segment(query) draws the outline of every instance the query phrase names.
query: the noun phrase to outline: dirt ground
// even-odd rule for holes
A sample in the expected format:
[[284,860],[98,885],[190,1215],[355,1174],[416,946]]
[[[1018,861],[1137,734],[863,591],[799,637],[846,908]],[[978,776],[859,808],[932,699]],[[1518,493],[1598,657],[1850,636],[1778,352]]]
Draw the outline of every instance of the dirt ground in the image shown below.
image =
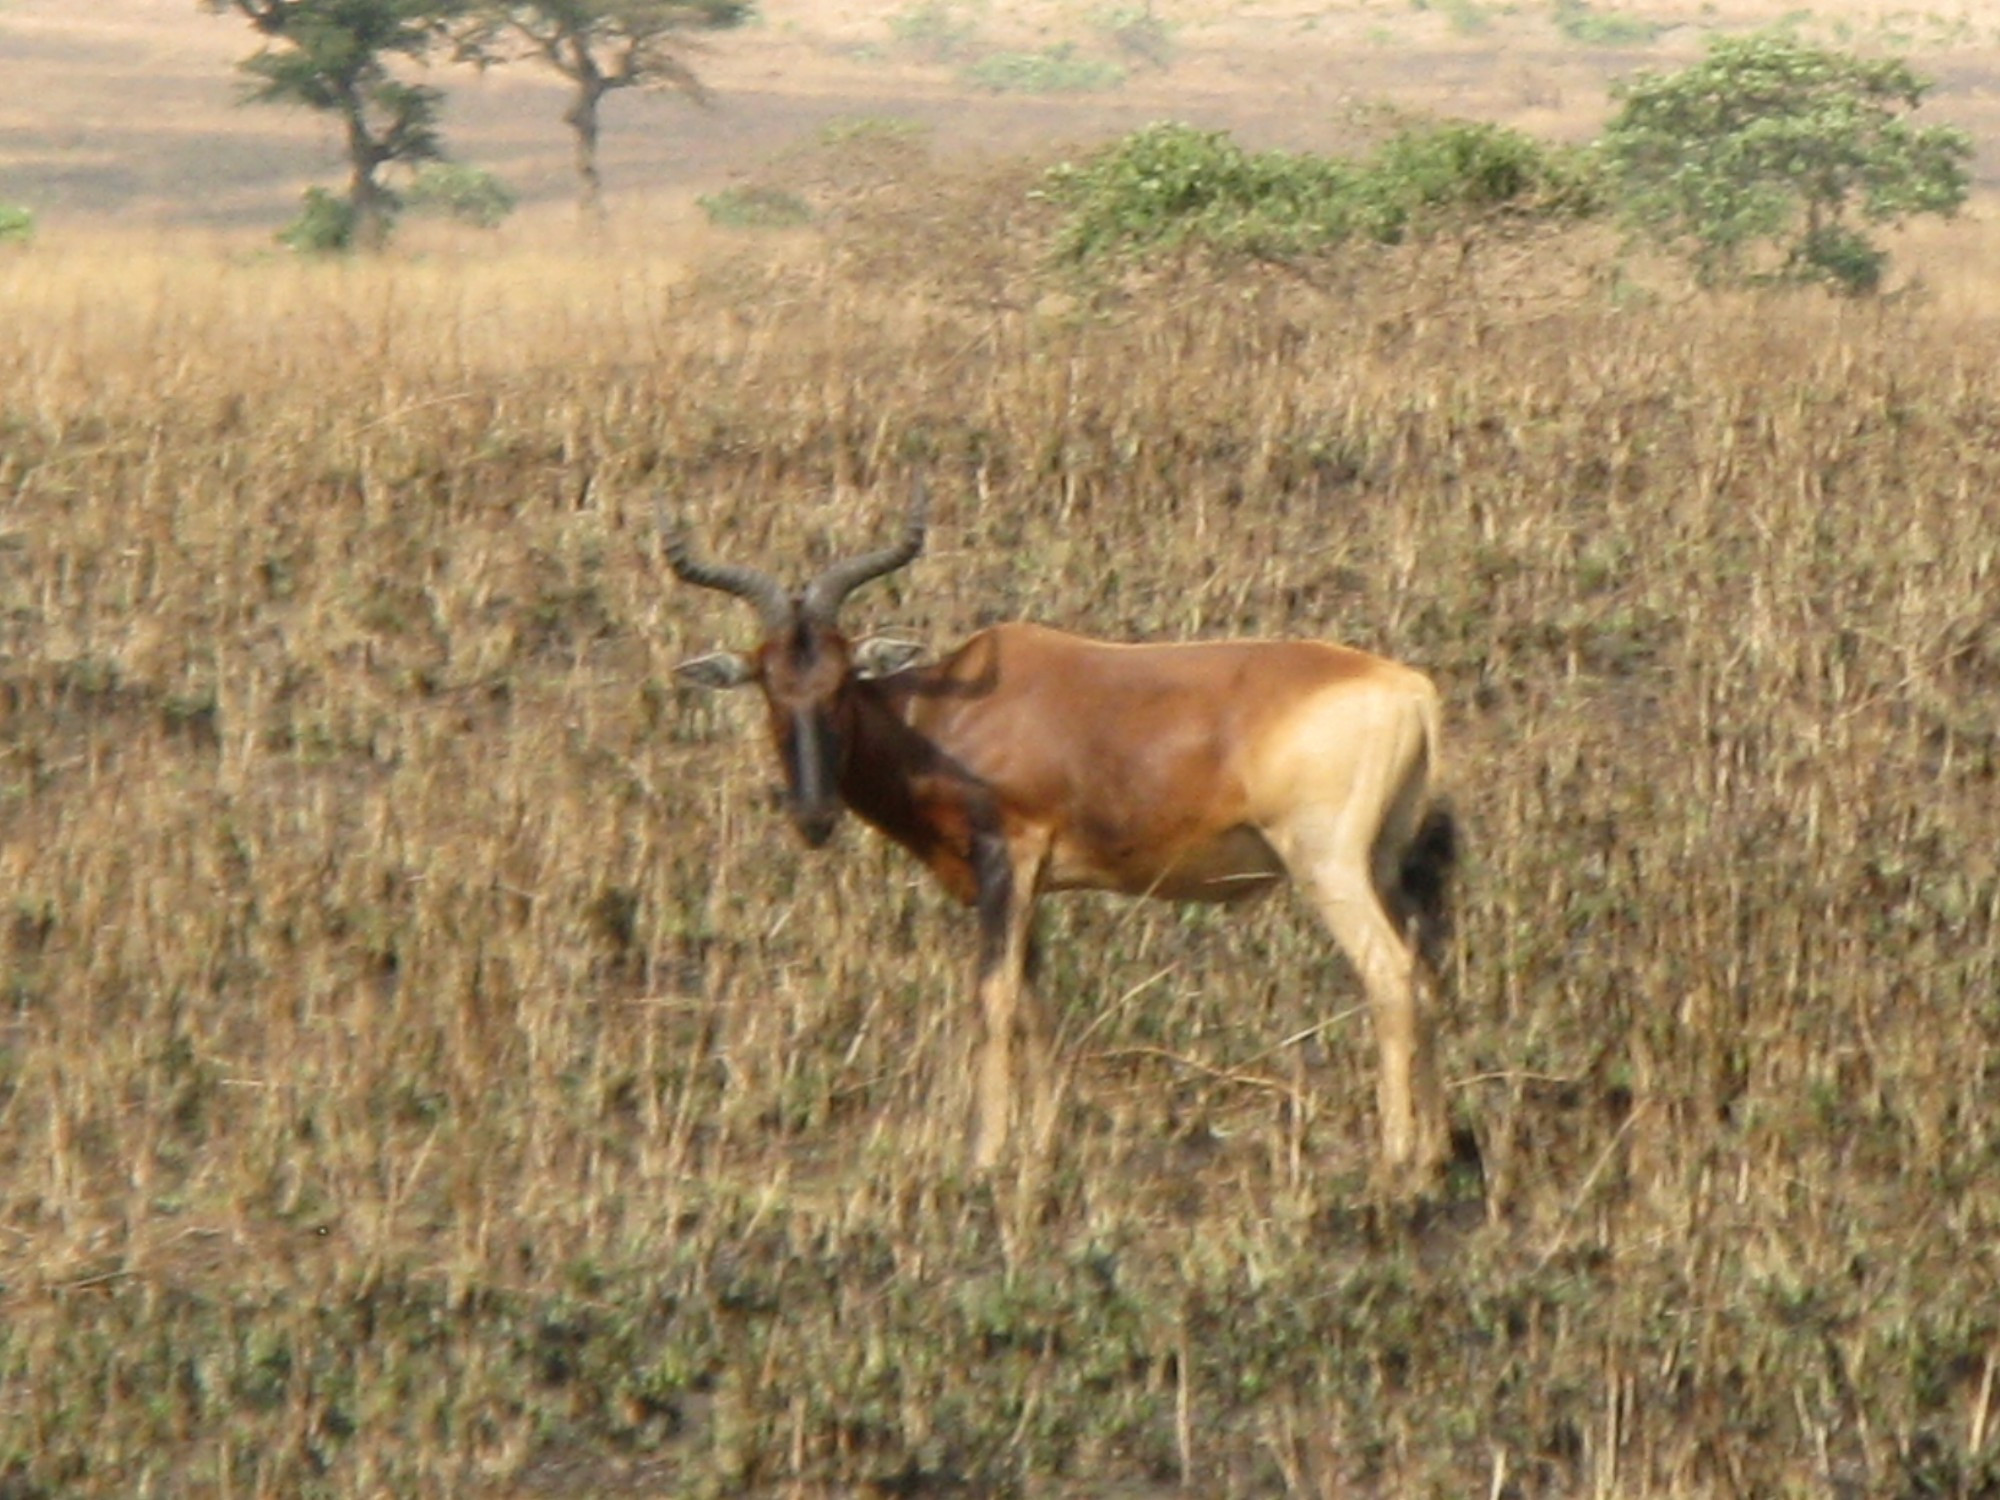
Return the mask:
[[[702,41],[693,63],[716,97],[708,110],[671,96],[616,97],[608,106],[604,161],[613,201],[671,219],[692,217],[695,194],[755,174],[765,162],[837,118],[894,117],[928,124],[940,154],[1006,154],[1053,142],[1089,142],[1167,117],[1235,132],[1250,145],[1335,150],[1357,139],[1357,122],[1383,105],[1501,121],[1544,136],[1585,139],[1603,121],[1613,80],[1643,68],[1671,68],[1697,57],[1709,29],[1743,30],[1788,16],[1812,39],[1866,51],[1903,51],[1939,83],[1926,116],[1964,125],[1979,141],[1982,182],[2000,182],[2000,19],[1972,6],[1919,13],[1881,0],[1845,0],[1803,12],[1763,0],[1607,0],[1591,9],[1656,25],[1652,41],[1622,48],[1590,47],[1563,33],[1549,4],[1471,0],[1241,0],[1166,0],[1149,8],[1170,41],[1164,67],[1121,49],[1111,35],[1113,7],[1077,3],[943,4],[974,32],[979,52],[1036,52],[1063,45],[1127,67],[1126,82],[1111,91],[1036,96],[979,91],[961,80],[962,62],[926,60],[905,38],[919,4],[770,0],[751,27]],[[257,229],[289,214],[304,186],[341,177],[339,143],[328,125],[298,111],[241,107],[235,63],[255,50],[247,25],[184,0],[14,0],[0,11],[0,200],[30,206],[46,231],[73,224]],[[455,156],[498,173],[523,199],[525,218],[566,212],[574,192],[560,81],[526,63],[485,73],[439,67],[430,76],[450,93],[445,130]]]

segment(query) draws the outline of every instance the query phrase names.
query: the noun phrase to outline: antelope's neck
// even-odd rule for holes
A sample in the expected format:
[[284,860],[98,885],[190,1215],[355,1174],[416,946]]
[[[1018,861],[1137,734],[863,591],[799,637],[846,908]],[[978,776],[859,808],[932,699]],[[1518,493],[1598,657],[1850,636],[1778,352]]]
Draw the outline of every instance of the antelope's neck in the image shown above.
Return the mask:
[[978,894],[974,857],[975,838],[992,823],[989,797],[981,785],[907,721],[912,687],[899,679],[852,682],[848,689],[847,742],[841,762],[839,788],[843,800],[852,811],[914,854],[958,901],[972,905]]

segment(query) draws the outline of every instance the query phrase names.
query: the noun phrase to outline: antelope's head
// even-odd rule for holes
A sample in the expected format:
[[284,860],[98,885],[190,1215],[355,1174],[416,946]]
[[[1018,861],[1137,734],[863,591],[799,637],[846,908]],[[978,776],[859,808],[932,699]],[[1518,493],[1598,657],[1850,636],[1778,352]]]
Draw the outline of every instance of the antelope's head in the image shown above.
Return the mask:
[[675,675],[696,686],[721,689],[754,684],[761,690],[784,777],[787,812],[808,844],[817,849],[829,840],[843,808],[838,786],[850,732],[849,691],[855,680],[895,670],[917,654],[912,645],[877,638],[854,643],[836,626],[840,604],[860,585],[907,565],[922,549],[926,528],[926,496],[920,484],[911,504],[902,537],[893,545],[832,563],[795,594],[787,591],[775,577],[753,568],[697,559],[684,529],[661,519],[663,551],[675,575],[684,582],[741,597],[758,611],[763,640],[748,656],[724,650],[679,663]]

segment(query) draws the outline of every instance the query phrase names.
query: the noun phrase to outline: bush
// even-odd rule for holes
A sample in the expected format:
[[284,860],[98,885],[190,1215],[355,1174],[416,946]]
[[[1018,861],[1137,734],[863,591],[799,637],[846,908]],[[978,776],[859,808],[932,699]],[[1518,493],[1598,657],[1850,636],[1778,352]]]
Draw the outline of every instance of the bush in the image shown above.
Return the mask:
[[403,201],[411,211],[436,214],[482,228],[495,228],[516,208],[516,197],[499,178],[484,169],[456,163],[435,162],[425,165],[416,176]]
[[1584,152],[1544,145],[1507,127],[1473,122],[1446,122],[1404,130],[1390,139],[1368,163],[1357,187],[1371,207],[1365,221],[1372,238],[1388,243],[1503,210],[1519,210],[1538,218],[1583,217],[1600,210],[1604,202],[1594,161]]
[[1880,289],[1889,256],[1859,233],[1838,224],[1809,230],[1793,255],[1791,266],[1795,278],[1822,281],[1844,294],[1857,296],[1873,294]]
[[1080,164],[1058,165],[1045,179],[1046,195],[1069,210],[1058,239],[1059,256],[1079,263],[1110,255],[1140,255],[1193,242],[1217,248],[1278,253],[1322,242],[1350,203],[1352,171],[1336,160],[1276,152],[1248,154],[1225,133],[1167,122],[1133,133]]
[[15,205],[0,203],[0,244],[24,244],[32,240],[34,229],[34,214],[27,208]]
[[1544,146],[1517,132],[1493,125],[1452,122],[1403,130],[1365,161],[1280,152],[1247,153],[1226,134],[1175,124],[1156,125],[1126,137],[1080,165],[1059,165],[1045,180],[1045,193],[1069,211],[1058,237],[1058,256],[1075,264],[1110,255],[1144,255],[1187,244],[1218,253],[1277,258],[1327,251],[1357,237],[1384,244],[1433,233],[1502,213],[1545,218],[1595,213],[1601,203],[1593,161],[1585,153]]
[[358,217],[351,203],[321,187],[314,186],[305,191],[301,215],[277,234],[278,240],[295,251],[310,254],[340,254],[354,248]]
[[785,189],[761,186],[737,186],[697,198],[697,203],[711,224],[727,228],[760,229],[794,228],[810,223],[813,216],[810,206],[798,195]]

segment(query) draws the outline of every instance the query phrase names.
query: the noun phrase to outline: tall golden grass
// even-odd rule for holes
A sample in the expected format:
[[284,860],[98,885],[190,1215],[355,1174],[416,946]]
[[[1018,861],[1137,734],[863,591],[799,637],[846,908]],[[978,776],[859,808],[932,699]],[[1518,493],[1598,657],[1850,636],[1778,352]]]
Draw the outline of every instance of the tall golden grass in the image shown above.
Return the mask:
[[[1882,304],[1644,296],[1582,272],[1576,245],[1396,253],[1325,285],[1192,275],[1095,301],[1035,278],[1030,226],[995,193],[925,193],[888,226],[696,266],[637,254],[442,255],[339,266],[69,246],[0,266],[0,1483],[5,1495],[470,1494],[1973,1495],[2000,1487],[2000,964],[2000,325],[1977,282]],[[1064,1022],[1064,1131],[1053,1153],[976,1182],[960,1168],[972,934],[912,865],[858,828],[809,858],[773,814],[754,715],[671,686],[671,663],[747,627],[725,602],[673,587],[655,552],[653,497],[665,493],[729,556],[798,568],[878,536],[920,470],[935,494],[931,552],[850,612],[937,639],[1015,614],[1109,635],[1326,634],[1426,666],[1448,694],[1451,789],[1471,839],[1441,1045],[1456,1117],[1483,1161],[1415,1215],[1369,1200],[1371,1063],[1357,989],[1313,921],[1282,901],[1240,916],[1071,899],[1048,914],[1042,984]]]

